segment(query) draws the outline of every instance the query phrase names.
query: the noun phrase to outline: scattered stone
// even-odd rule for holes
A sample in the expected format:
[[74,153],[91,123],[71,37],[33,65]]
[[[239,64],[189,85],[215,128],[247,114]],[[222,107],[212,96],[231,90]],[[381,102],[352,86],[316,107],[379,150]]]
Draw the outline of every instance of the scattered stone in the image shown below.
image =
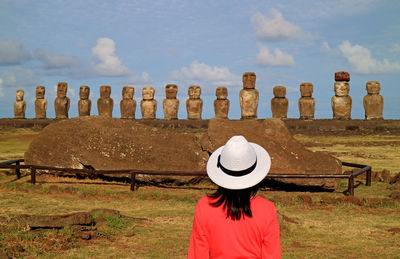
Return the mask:
[[392,184],[400,183],[400,172],[398,173],[394,176],[392,177],[389,183]]
[[384,169],[381,173],[382,181],[386,183],[390,183],[392,178],[389,170]]
[[302,204],[311,205],[312,205],[313,201],[311,197],[311,196],[303,194],[304,195],[299,195],[298,198],[300,200],[304,203]]
[[400,190],[394,190],[390,195],[391,198],[395,200],[400,200]]
[[55,193],[59,192],[59,187],[55,185],[50,185],[49,188],[49,192],[51,193]]
[[126,237],[131,237],[135,236],[135,235],[134,231],[130,231],[126,233],[125,236]]
[[323,204],[332,204],[336,203],[336,201],[333,197],[327,196],[325,197],[321,197],[321,201],[319,201]]
[[400,228],[392,228],[387,231],[392,233],[392,235],[399,234],[400,234]]
[[86,212],[78,212],[70,214],[62,215],[50,215],[46,216],[36,215],[20,215],[18,220],[26,225],[31,229],[42,228],[62,228],[66,226],[81,225],[89,225],[93,224],[93,218],[90,213]]
[[300,242],[296,241],[292,243],[292,247],[295,247],[296,248],[300,246],[301,245]]
[[339,202],[348,204],[352,204],[361,206],[364,205],[364,201],[363,201],[356,197],[350,196],[346,196],[344,197],[340,197],[336,199]]

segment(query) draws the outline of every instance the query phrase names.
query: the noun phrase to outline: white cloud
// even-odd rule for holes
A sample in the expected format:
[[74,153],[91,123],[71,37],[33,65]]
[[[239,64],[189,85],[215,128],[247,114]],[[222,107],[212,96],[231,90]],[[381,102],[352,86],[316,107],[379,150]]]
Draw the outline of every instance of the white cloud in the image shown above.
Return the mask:
[[97,45],[92,48],[92,53],[93,61],[91,65],[92,72],[96,75],[101,76],[120,76],[129,75],[131,72],[127,67],[123,66],[121,60],[117,57],[115,53],[116,49],[115,47],[115,43],[112,39],[108,38],[98,38],[97,41]]
[[133,74],[128,78],[128,82],[130,82],[135,85],[139,85],[150,84],[152,83],[152,80],[150,76],[147,72],[143,72],[143,73],[139,75],[137,74]]
[[400,72],[400,62],[391,62],[387,59],[382,60],[384,61],[379,61],[371,57],[371,51],[368,49],[360,45],[352,45],[349,41],[345,40],[338,47],[340,53],[353,67],[355,72],[362,74],[377,74],[396,73]]
[[25,49],[23,48],[22,43],[13,39],[6,39],[4,40],[0,40],[0,65],[16,65],[30,59],[31,57],[30,53]]
[[0,78],[0,96],[4,96],[3,85],[3,80],[4,79]]
[[277,48],[274,49],[274,53],[271,53],[268,47],[262,44],[258,44],[259,51],[255,59],[255,63],[258,65],[263,66],[294,66],[295,64],[293,56],[285,52],[280,50]]
[[251,18],[251,21],[255,30],[256,35],[258,39],[265,41],[274,41],[287,40],[298,39],[306,37],[311,37],[311,34],[303,31],[300,27],[290,22],[285,20],[282,14],[279,10],[275,9],[270,9],[269,15],[265,16],[259,12],[255,13]]
[[393,44],[392,48],[390,50],[391,53],[400,53],[400,44],[398,43],[394,43],[396,44]]
[[38,72],[31,69],[21,68],[16,68],[10,71],[6,71],[0,76],[3,80],[3,85],[7,87],[14,87],[19,86],[17,87],[26,86],[34,86],[38,81]]
[[76,67],[81,65],[81,60],[80,62],[79,58],[68,56],[55,54],[55,53],[41,49],[36,49],[35,54],[36,58],[43,62],[44,67],[49,69],[60,68],[67,68]]
[[329,42],[323,42],[322,45],[322,49],[329,52],[330,50],[331,52],[331,48],[329,44],[327,43]]
[[193,61],[189,67],[184,67],[180,70],[170,71],[171,80],[176,80],[191,84],[208,83],[208,84],[225,86],[240,85],[241,83],[241,77],[238,76],[231,73],[227,67],[218,67],[216,66],[212,67],[204,63],[200,63],[197,61]]

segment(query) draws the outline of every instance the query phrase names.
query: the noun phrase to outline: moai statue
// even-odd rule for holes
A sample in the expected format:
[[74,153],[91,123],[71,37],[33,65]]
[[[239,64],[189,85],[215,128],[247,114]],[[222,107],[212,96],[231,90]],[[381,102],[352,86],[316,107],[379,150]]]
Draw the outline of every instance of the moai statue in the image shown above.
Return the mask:
[[14,118],[24,119],[25,117],[26,106],[26,102],[23,100],[24,96],[24,91],[22,90],[17,90],[16,93],[16,100],[14,103]]
[[243,89],[240,91],[239,98],[241,110],[241,119],[257,118],[257,112],[259,96],[259,93],[257,89],[255,89],[256,75],[254,72],[245,72],[243,75],[242,79],[243,83]]
[[308,82],[304,82],[300,84],[300,86],[301,98],[299,98],[298,103],[300,115],[300,119],[308,120],[313,119],[314,119],[315,107],[315,100],[312,96],[313,90],[313,84]]
[[37,86],[36,89],[35,111],[35,117],[38,119],[46,118],[47,102],[48,101],[44,98],[45,92],[45,87],[43,86]]
[[201,119],[202,110],[203,106],[203,101],[200,97],[201,93],[201,87],[197,85],[193,85],[189,87],[188,92],[189,97],[186,101],[186,106],[188,119]]
[[70,105],[70,99],[66,96],[67,90],[68,87],[66,82],[59,82],[57,86],[57,96],[54,102],[55,114],[57,119],[64,119],[68,118],[68,113]]
[[215,117],[218,118],[228,118],[228,115],[230,102],[227,98],[228,94],[228,91],[226,87],[218,87],[216,90],[216,95],[217,99],[215,100],[214,101],[214,105]]
[[104,86],[100,86],[100,97],[97,101],[97,105],[98,111],[99,116],[108,117],[112,117],[113,107],[113,100],[114,99],[110,98],[111,91],[111,87],[107,85],[102,85]]
[[364,96],[363,101],[365,112],[365,119],[368,120],[372,120],[383,119],[383,114],[384,98],[379,94],[380,92],[380,83],[376,81],[369,81],[366,85],[366,89],[368,93],[368,94]]
[[90,92],[90,88],[87,86],[80,86],[79,94],[80,98],[80,99],[78,102],[78,110],[79,116],[90,116],[91,108],[91,101],[89,98]]
[[343,71],[335,72],[335,85],[334,83],[335,96],[332,97],[331,102],[333,114],[333,119],[346,120],[351,119],[352,98],[349,95],[349,90],[350,90],[349,86],[350,76],[348,72]]
[[142,119],[156,119],[157,102],[158,101],[154,100],[155,91],[153,87],[143,87],[142,92],[141,109]]
[[173,84],[167,84],[165,87],[166,97],[167,98],[163,100],[163,103],[164,119],[171,120],[179,119],[178,118],[179,100],[176,98],[178,90],[178,89],[177,85]]
[[136,103],[135,99],[134,101],[133,99],[134,93],[134,87],[132,86],[124,86],[122,90],[122,96],[123,98],[120,102],[120,106],[121,118],[126,119],[135,119]]
[[282,86],[275,86],[273,89],[274,98],[271,99],[271,109],[273,117],[274,118],[287,118],[288,106],[288,99],[284,96],[286,96],[286,87]]

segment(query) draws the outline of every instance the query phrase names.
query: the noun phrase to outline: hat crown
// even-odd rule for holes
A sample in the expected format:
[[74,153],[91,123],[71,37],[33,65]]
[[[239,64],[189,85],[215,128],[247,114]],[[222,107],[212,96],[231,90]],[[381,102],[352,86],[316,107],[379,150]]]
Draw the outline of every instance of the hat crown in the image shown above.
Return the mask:
[[222,166],[230,170],[234,171],[238,171],[245,170],[252,166],[256,162],[257,158],[256,153],[254,149],[246,139],[242,136],[234,136],[227,142],[221,152],[220,158],[220,162]]

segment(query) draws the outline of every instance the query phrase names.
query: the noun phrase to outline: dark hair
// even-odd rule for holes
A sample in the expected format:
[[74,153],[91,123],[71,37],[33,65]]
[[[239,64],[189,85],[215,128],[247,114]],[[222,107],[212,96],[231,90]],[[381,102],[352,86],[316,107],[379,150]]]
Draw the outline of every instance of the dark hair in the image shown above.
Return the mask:
[[258,189],[257,185],[246,189],[238,190],[233,190],[220,187],[213,193],[208,195],[209,198],[215,199],[217,200],[209,203],[211,206],[218,207],[222,205],[227,214],[227,218],[231,218],[233,220],[239,220],[243,217],[244,218],[245,216],[252,217],[252,214],[250,206],[250,198],[254,197]]

